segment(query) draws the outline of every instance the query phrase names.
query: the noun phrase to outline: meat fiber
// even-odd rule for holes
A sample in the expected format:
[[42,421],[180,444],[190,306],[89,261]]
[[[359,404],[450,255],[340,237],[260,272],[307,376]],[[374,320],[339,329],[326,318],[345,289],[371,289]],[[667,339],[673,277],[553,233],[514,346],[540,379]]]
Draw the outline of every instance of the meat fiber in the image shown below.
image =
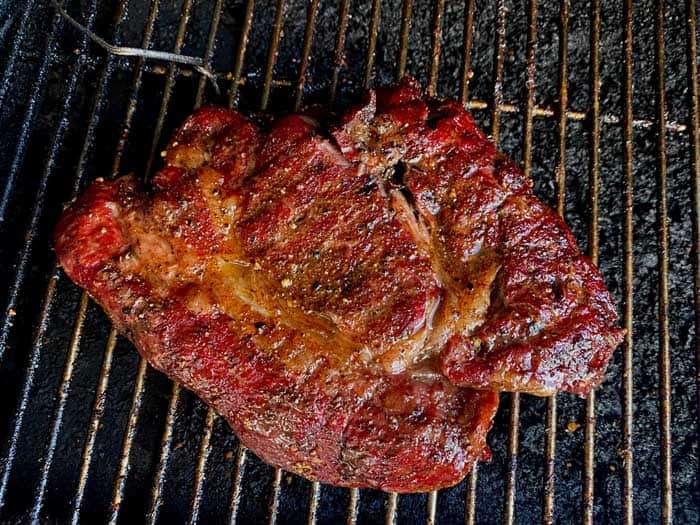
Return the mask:
[[56,253],[67,274],[93,296],[151,364],[197,394],[226,418],[244,445],[269,462],[309,478],[339,485],[405,492],[432,490],[459,482],[477,460],[489,457],[486,440],[501,389],[547,395],[563,390],[583,395],[602,380],[607,360],[622,338],[612,301],[595,267],[581,254],[563,220],[532,196],[531,184],[514,165],[494,149],[466,111],[456,103],[425,100],[415,82],[408,79],[397,87],[373,92],[328,135],[313,119],[295,114],[281,119],[265,131],[237,112],[205,107],[187,119],[168,146],[164,166],[146,189],[132,176],[94,183],[62,216],[56,231]]

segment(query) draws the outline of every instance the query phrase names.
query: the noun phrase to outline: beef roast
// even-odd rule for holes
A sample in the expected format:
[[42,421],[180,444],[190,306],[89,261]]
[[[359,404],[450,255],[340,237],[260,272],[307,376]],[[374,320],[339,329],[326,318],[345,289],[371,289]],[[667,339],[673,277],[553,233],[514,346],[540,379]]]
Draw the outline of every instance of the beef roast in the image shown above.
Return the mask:
[[282,118],[265,131],[235,111],[205,108],[189,117],[168,146],[164,166],[146,189],[132,176],[94,183],[62,216],[56,231],[56,252],[66,273],[93,296],[151,364],[196,393],[226,418],[244,445],[269,462],[309,478],[340,485],[408,492],[436,489],[459,482],[477,460],[489,457],[485,438],[497,407],[499,389],[547,395],[562,390],[584,394],[601,381],[607,361],[621,338],[612,301],[595,267],[581,254],[562,219],[532,196],[531,184],[514,165],[494,149],[466,111],[456,103],[425,100],[415,82],[408,79],[396,87],[373,92],[328,135],[312,119],[298,114]]

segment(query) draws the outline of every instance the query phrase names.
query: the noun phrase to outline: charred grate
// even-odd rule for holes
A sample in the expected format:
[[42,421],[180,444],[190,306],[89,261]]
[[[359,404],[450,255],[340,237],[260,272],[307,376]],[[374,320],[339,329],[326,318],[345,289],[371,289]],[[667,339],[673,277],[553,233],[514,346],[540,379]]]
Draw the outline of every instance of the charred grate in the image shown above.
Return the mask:
[[[0,122],[3,190],[0,200],[0,278],[5,291],[0,338],[0,361],[4,398],[0,412],[0,522],[64,522],[421,523],[697,521],[700,514],[698,449],[700,288],[700,141],[696,2],[618,1],[468,0],[461,2],[405,0],[275,0],[170,0],[102,2],[87,0],[61,2],[72,15],[112,42],[199,56],[215,71],[222,94],[217,96],[202,76],[179,66],[108,56],[63,21],[47,2],[14,0],[0,6]],[[111,328],[97,307],[62,275],[48,246],[51,228],[63,204],[91,179],[134,171],[149,176],[158,166],[158,155],[171,131],[192,109],[206,102],[253,110],[289,111],[311,102],[337,108],[365,87],[391,81],[407,73],[419,77],[431,94],[457,97],[470,108],[498,145],[535,177],[537,194],[563,214],[620,301],[627,340],[615,357],[603,387],[585,400],[505,395],[490,441],[495,456],[456,487],[431,494],[402,496],[321,486],[264,465],[242,447],[220,419],[192,396],[149,368]]]

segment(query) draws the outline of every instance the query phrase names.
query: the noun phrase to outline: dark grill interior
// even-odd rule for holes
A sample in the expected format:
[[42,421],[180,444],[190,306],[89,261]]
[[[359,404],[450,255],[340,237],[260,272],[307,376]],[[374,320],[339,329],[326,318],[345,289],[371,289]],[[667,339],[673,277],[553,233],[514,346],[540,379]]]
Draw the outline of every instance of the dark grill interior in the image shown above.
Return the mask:
[[[0,276],[3,298],[0,364],[3,401],[0,405],[0,522],[156,522],[398,523],[669,522],[688,523],[700,520],[698,445],[698,349],[696,334],[700,301],[697,246],[700,167],[696,1],[558,1],[280,0],[65,1],[66,11],[110,42],[203,57],[217,74],[221,94],[192,69],[141,59],[109,56],[61,19],[48,1],[9,0],[0,4],[0,161],[3,191],[0,201]],[[616,353],[603,386],[585,401],[565,394],[555,399],[502,395],[502,407],[489,440],[495,455],[458,486],[432,494],[400,496],[319,486],[266,465],[240,448],[229,428],[192,395],[146,366],[126,340],[115,335],[102,311],[60,273],[50,246],[50,233],[64,203],[91,179],[133,172],[147,175],[159,167],[159,154],[173,129],[201,102],[283,113],[313,102],[340,108],[369,85],[390,82],[405,72],[418,77],[432,94],[462,98],[501,148],[533,174],[538,195],[564,214],[580,242],[597,261],[612,292],[618,298],[628,341]]]

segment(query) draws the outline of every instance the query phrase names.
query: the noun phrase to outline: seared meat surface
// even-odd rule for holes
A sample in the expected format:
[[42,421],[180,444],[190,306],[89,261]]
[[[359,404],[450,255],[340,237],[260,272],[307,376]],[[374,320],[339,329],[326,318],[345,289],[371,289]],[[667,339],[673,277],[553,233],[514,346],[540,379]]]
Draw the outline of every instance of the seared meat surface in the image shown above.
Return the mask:
[[268,462],[313,479],[346,486],[371,487],[400,492],[431,490],[459,482],[477,460],[489,457],[485,439],[497,407],[499,389],[547,395],[562,390],[584,394],[601,381],[609,357],[621,339],[613,303],[595,267],[581,254],[564,222],[531,194],[530,183],[509,160],[497,153],[466,111],[455,103],[426,100],[414,82],[407,79],[397,87],[373,92],[327,136],[311,118],[292,114],[264,130],[234,111],[205,108],[189,117],[168,146],[164,166],[146,190],[132,177],[94,183],[63,215],[56,231],[56,253],[67,274],[94,297],[152,365],[195,392],[227,419],[243,443]]

